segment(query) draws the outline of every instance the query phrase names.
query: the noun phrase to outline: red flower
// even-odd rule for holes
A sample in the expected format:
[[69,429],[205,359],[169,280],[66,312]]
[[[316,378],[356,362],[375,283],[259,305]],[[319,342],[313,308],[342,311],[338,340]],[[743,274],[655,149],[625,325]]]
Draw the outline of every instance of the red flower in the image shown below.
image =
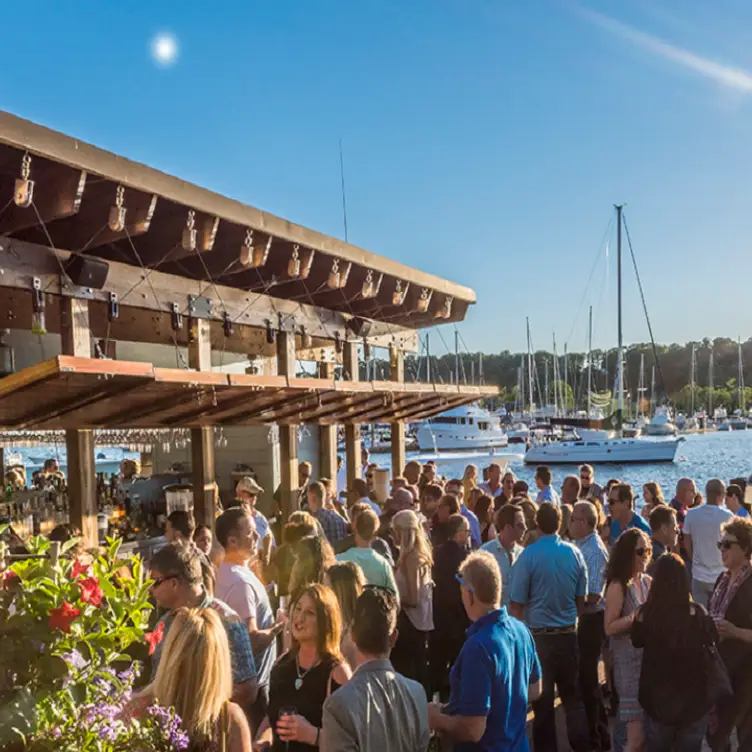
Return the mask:
[[90,603],[95,607],[99,607],[102,601],[103,595],[104,595],[97,578],[93,577],[90,577],[83,580],[79,583],[80,591],[80,598],[83,603]]
[[157,647],[162,641],[164,637],[164,622],[159,622],[159,623],[153,632],[147,633],[145,635],[145,639],[149,646],[149,655],[153,655]]
[[20,580],[20,579],[16,572],[9,569],[2,573],[2,584],[3,588],[7,588]]
[[84,564],[77,560],[76,559],[71,570],[71,578],[75,580],[82,576],[84,576],[88,574],[90,568],[89,565]]
[[62,632],[69,633],[71,624],[80,614],[80,609],[76,608],[64,600],[62,604],[59,608],[51,610],[49,616],[49,625],[51,630],[60,629]]

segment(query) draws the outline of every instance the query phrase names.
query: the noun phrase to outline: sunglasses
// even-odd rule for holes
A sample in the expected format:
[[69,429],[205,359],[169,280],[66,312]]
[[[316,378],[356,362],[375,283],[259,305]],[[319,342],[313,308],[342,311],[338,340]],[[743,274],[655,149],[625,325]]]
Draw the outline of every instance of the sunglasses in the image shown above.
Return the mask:
[[472,586],[469,585],[459,573],[455,575],[455,578],[460,585],[465,587],[470,593],[474,593],[473,592]]
[[635,554],[639,557],[641,558],[647,555],[649,549],[642,547],[640,548],[635,549]]
[[153,581],[150,587],[153,589],[155,589],[168,580],[177,579],[179,578],[178,575],[172,574],[174,575],[169,575],[158,578]]
[[717,543],[717,547],[719,551],[726,551],[731,549],[735,545],[739,545],[739,542],[734,540],[722,540]]

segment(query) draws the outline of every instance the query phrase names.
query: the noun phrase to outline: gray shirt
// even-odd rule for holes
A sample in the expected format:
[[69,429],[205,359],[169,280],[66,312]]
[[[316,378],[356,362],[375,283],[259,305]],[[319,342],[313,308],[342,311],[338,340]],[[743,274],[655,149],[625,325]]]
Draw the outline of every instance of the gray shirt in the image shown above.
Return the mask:
[[359,666],[351,680],[326,699],[323,708],[323,723],[319,747],[322,752],[420,752],[426,752],[429,742],[428,709],[425,691],[420,684],[397,673],[389,660],[373,660]]

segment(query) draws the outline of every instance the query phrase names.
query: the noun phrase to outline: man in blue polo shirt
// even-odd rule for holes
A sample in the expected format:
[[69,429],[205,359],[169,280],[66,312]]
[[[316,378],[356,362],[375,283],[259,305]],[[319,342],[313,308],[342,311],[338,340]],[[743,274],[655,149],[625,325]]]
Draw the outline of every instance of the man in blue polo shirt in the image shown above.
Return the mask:
[[473,624],[467,631],[467,639],[452,669],[450,677],[451,691],[449,703],[443,707],[438,703],[429,705],[429,722],[431,729],[449,737],[454,743],[454,752],[526,752],[529,748],[526,732],[527,705],[529,700],[535,700],[541,692],[541,671],[533,640],[529,631],[522,623],[510,617],[504,607],[500,607],[502,593],[501,576],[496,560],[488,552],[480,551],[470,555],[462,564],[458,575],[464,608]]
[[577,619],[583,608],[588,589],[586,564],[582,553],[572,544],[561,539],[558,534],[561,523],[561,510],[557,505],[547,502],[540,505],[535,519],[541,536],[537,542],[525,549],[514,565],[511,579],[510,614],[520,620],[524,617],[533,635],[542,669],[543,685],[541,697],[534,704],[533,742],[535,750],[549,752],[557,750],[554,698],[556,687],[564,707],[570,746],[574,752],[590,752],[592,746],[579,681],[579,657],[577,633]]
[[620,483],[611,487],[608,496],[609,513],[611,518],[610,533],[610,545],[613,546],[620,535],[628,529],[636,527],[643,531],[648,537],[652,534],[649,524],[639,515],[634,510],[634,496],[631,486],[624,483]]

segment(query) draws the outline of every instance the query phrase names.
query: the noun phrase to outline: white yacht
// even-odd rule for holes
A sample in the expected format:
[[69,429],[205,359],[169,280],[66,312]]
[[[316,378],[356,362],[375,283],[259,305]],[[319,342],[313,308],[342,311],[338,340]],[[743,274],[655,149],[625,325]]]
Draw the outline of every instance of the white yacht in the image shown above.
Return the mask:
[[508,426],[507,433],[508,441],[510,444],[515,443],[519,443],[526,444],[530,438],[531,433],[529,427],[523,423],[515,423]]
[[645,428],[645,433],[649,436],[668,436],[675,435],[677,430],[675,424],[673,423],[671,413],[667,407],[657,407],[653,417]]
[[454,408],[424,422],[419,427],[417,433],[418,446],[422,450],[469,450],[495,448],[502,448],[508,446],[508,439],[501,427],[499,418],[477,406],[472,405]]
[[[682,438],[624,438],[621,428],[624,411],[624,370],[621,295],[618,297],[618,370],[617,392],[618,408],[612,420],[572,419],[552,419],[551,424],[575,426],[575,438],[560,441],[542,440],[536,442],[524,455],[525,464],[645,463],[674,461]],[[616,206],[618,239],[617,256],[618,289],[621,290],[622,270],[622,206]],[[614,427],[619,432],[609,430]]]

